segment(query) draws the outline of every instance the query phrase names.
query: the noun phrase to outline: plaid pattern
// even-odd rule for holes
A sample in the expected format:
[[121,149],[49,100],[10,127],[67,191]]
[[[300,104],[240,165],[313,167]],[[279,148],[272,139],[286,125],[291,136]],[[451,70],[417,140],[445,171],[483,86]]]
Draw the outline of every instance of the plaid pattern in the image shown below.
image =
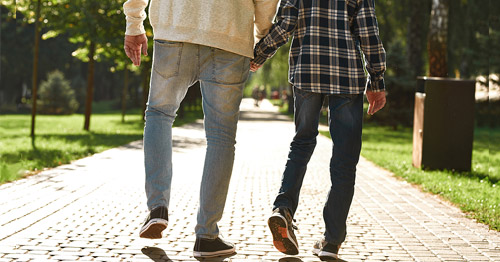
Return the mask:
[[[386,56],[379,34],[377,21],[375,13],[375,0],[281,0],[275,23],[268,34],[255,46],[253,63],[260,65],[273,56],[277,49],[288,41],[289,37],[293,35],[293,39],[290,51],[289,68],[289,82],[298,88],[310,92],[330,94],[356,94],[363,93],[366,87],[375,92],[385,90],[384,77]],[[369,75],[367,80],[365,73],[365,68]]]

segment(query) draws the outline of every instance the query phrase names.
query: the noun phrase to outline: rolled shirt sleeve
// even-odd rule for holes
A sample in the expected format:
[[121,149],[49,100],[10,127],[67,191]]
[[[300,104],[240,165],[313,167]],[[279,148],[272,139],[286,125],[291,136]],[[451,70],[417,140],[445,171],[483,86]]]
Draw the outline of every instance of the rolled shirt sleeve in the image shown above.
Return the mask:
[[352,20],[353,24],[352,27],[353,33],[359,41],[360,46],[364,56],[366,69],[369,74],[367,83],[367,87],[370,91],[379,92],[385,90],[384,74],[386,69],[386,53],[379,35],[378,23],[375,12],[375,0],[357,0],[357,11]]
[[145,31],[143,23],[147,16],[145,10],[148,4],[148,0],[127,0],[123,5],[124,13],[126,17],[126,30],[125,35],[140,35],[145,33]]
[[296,0],[282,0],[281,5],[276,16],[276,22],[271,28],[268,34],[263,38],[259,42],[256,46],[254,52],[254,58],[252,62],[257,65],[261,65],[268,59],[273,56],[279,47],[288,42],[289,37],[292,35],[296,27],[297,20],[298,16],[298,10]]

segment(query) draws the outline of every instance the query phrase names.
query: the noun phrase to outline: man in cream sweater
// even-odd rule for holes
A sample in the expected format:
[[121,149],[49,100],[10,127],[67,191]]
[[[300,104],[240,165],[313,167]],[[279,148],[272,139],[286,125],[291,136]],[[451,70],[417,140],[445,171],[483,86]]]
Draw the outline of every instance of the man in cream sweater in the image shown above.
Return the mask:
[[207,147],[200,192],[200,206],[198,210],[194,251],[194,257],[225,256],[235,254],[235,245],[220,239],[217,222],[221,219],[225,203],[234,160],[234,150],[236,130],[243,87],[249,73],[249,64],[253,54],[254,43],[264,36],[271,26],[276,10],[278,0],[127,0],[123,7],[127,22],[124,48],[127,55],[135,65],[140,66],[141,52],[147,56],[147,40],[143,24],[146,17],[145,9],[149,2],[149,17],[154,33],[154,49],[150,91],[146,112],[146,122],[144,134],[144,144],[147,204],[150,213],[140,231],[140,237],[156,239],[162,237],[162,231],[167,227],[172,173],[172,124],[179,106],[189,87],[199,80],[203,97],[204,123],[207,141]]

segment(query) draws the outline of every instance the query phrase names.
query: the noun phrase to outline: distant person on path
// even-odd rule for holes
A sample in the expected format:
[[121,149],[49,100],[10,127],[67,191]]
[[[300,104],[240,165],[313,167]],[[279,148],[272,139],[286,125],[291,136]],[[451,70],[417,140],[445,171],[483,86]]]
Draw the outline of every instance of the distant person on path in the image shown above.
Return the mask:
[[[273,213],[268,221],[273,237],[274,246],[281,252],[292,255],[298,254],[298,244],[294,232],[293,220],[299,200],[300,191],[308,163],[316,145],[319,117],[324,98],[329,100],[329,129],[333,144],[330,166],[331,187],[323,212],[326,229],[324,235],[313,247],[313,253],[323,260],[336,259],[341,245],[346,239],[346,222],[354,192],[356,168],[359,158],[361,146],[363,95],[365,91],[369,104],[368,114],[373,114],[384,107],[386,101],[384,78],[386,54],[379,36],[374,0],[334,0],[328,1],[282,0],[278,12],[275,23],[268,34],[256,45],[254,58],[251,63],[251,70],[255,71],[283,45],[293,36],[290,52],[289,82],[294,86],[295,120],[296,132],[291,145],[279,192],[273,204]],[[364,62],[369,76],[367,80],[363,66]]]
[[256,85],[252,90],[252,97],[254,100],[254,105],[255,107],[259,107],[260,99],[260,90],[258,85]]
[[199,80],[201,88],[207,146],[200,192],[200,204],[197,216],[196,237],[194,248],[194,256],[199,258],[231,255],[235,253],[235,245],[219,238],[219,229],[217,223],[222,216],[233,167],[236,131],[243,88],[249,74],[250,60],[253,56],[254,43],[264,36],[271,26],[279,0],[128,0],[123,5],[127,23],[124,46],[125,52],[135,65],[139,67],[141,60],[141,52],[147,56],[147,39],[143,24],[146,17],[145,9],[150,1],[149,14],[154,36],[154,49],[149,98],[145,115],[144,145],[147,205],[150,213],[140,231],[140,237],[155,239],[162,237],[162,231],[167,227],[172,175],[172,126],[179,106],[190,86]]

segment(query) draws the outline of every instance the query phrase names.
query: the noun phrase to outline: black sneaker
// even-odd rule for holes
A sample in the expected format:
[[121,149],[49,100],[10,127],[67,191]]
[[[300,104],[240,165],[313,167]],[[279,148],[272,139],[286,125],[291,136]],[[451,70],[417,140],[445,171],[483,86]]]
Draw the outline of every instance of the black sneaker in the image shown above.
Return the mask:
[[154,239],[158,239],[162,238],[162,231],[167,228],[168,222],[168,212],[167,208],[162,206],[163,207],[158,207],[152,210],[146,220],[140,231],[139,237],[143,238]]
[[225,241],[218,237],[215,239],[198,238],[197,236],[196,240],[193,253],[195,258],[208,258],[222,256],[231,256],[236,254],[235,247],[232,243]]
[[273,236],[273,244],[279,251],[288,255],[298,255],[298,245],[296,237],[293,230],[298,228],[291,224],[293,220],[289,210],[283,207],[278,208],[274,209],[273,213],[268,220],[268,224]]
[[338,259],[338,252],[341,246],[342,245],[336,245],[326,242],[323,238],[323,240],[318,241],[314,244],[313,249],[313,254],[317,256],[323,261],[334,260]]

